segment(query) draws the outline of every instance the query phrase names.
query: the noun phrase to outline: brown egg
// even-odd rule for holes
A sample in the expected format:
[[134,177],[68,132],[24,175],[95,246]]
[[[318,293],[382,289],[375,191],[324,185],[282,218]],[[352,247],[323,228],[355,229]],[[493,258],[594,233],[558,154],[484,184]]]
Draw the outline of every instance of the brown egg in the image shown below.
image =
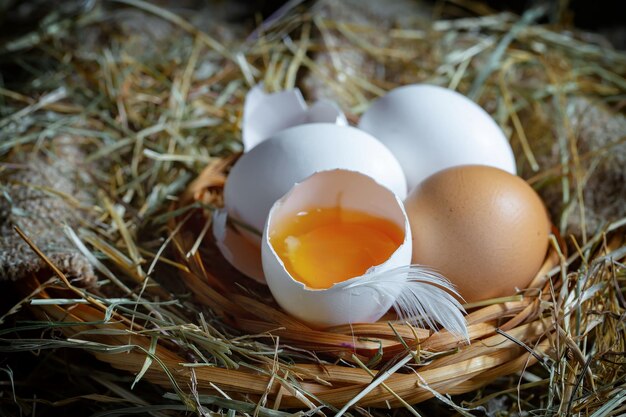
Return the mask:
[[550,222],[546,210],[539,196],[523,179],[496,168],[476,165],[467,165],[446,169],[431,176],[418,185],[407,197],[405,204],[411,227],[413,239],[413,263],[429,266],[446,276],[455,285],[466,302],[470,302],[514,294],[516,288],[523,289],[530,283],[542,264],[547,253]]

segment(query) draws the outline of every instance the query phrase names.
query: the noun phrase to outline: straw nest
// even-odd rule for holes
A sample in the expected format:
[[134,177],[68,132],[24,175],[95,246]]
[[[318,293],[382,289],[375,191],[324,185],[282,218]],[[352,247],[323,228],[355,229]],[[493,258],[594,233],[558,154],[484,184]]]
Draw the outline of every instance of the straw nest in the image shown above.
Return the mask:
[[[146,52],[143,35],[119,43],[99,25],[110,17],[99,8],[55,23],[56,30],[6,44],[4,52],[20,53],[25,45],[39,45],[56,64],[19,92],[1,89],[11,111],[0,122],[10,137],[0,148],[4,158],[45,149],[43,138],[63,133],[86,138],[84,167],[95,187],[93,206],[73,205],[89,214],[80,226],[58,228],[100,274],[99,286],[84,288],[69,279],[38,247],[34,237],[15,230],[49,268],[26,277],[15,286],[23,298],[1,318],[10,323],[24,305],[39,320],[2,327],[2,351],[34,351],[68,348],[84,350],[132,378],[125,382],[98,374],[80,376],[107,388],[108,397],[91,396],[99,409],[107,409],[115,398],[132,406],[110,410],[108,415],[192,410],[201,415],[222,412],[278,417],[288,415],[280,409],[295,409],[304,414],[350,412],[375,416],[377,408],[400,407],[417,416],[416,404],[432,397],[461,415],[498,410],[531,411],[545,415],[614,415],[623,411],[626,398],[624,302],[626,248],[623,205],[605,203],[624,187],[614,167],[625,142],[623,136],[604,138],[596,131],[592,150],[574,133],[570,101],[582,96],[613,125],[622,126],[619,111],[625,88],[626,57],[606,47],[532,23],[546,10],[533,8],[521,18],[506,14],[430,22],[419,20],[391,28],[383,45],[375,22],[334,20],[332,7],[288,12],[264,26],[259,35],[231,49],[176,14],[138,0],[121,1],[168,25],[160,50]],[[455,88],[473,97],[491,112],[510,137],[523,175],[549,202],[556,226],[545,262],[529,287],[512,296],[467,306],[471,344],[465,344],[444,331],[434,333],[402,323],[390,314],[377,323],[313,330],[279,310],[267,289],[239,275],[221,258],[209,235],[211,212],[221,205],[221,190],[237,154],[241,108],[247,86],[262,80],[271,91],[294,86],[299,79],[311,98],[322,91],[314,86],[321,81],[355,121],[371,99],[398,83],[430,82]],[[111,42],[94,54],[73,42],[76,28],[88,30],[86,39],[111,36]],[[148,385],[161,388],[140,398],[129,390]],[[364,72],[369,66],[388,75],[383,82]],[[461,406],[450,395],[473,392]],[[591,202],[585,195],[594,180],[599,185]],[[27,405],[16,389],[13,397],[22,407]],[[40,86],[61,88],[46,96]],[[584,221],[591,209],[595,224]]]

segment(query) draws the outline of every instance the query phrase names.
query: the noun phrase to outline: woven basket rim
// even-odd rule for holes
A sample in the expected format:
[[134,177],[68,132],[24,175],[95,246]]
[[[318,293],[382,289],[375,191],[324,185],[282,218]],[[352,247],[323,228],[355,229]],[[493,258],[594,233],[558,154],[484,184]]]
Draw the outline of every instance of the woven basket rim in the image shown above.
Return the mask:
[[[456,394],[474,390],[500,376],[516,372],[535,362],[538,358],[522,346],[535,346],[539,353],[549,348],[546,337],[552,332],[539,316],[541,295],[547,294],[548,275],[558,265],[559,257],[555,248],[550,248],[542,266],[520,300],[494,303],[472,309],[466,317],[472,342],[469,346],[445,330],[436,333],[399,323],[391,324],[386,316],[376,323],[344,325],[325,329],[313,329],[289,316],[277,306],[269,306],[249,296],[235,292],[228,295],[240,307],[244,307],[246,317],[237,316],[237,310],[228,310],[228,305],[219,305],[226,317],[237,319],[233,323],[242,333],[259,334],[266,332],[290,345],[353,363],[350,356],[354,353],[364,361],[382,353],[382,360],[389,360],[406,352],[406,346],[432,352],[449,352],[444,356],[418,368],[419,374],[398,373],[387,379],[387,385],[399,385],[398,391],[391,390],[407,401],[418,402],[433,396],[429,390],[417,389],[421,377],[433,388]],[[228,169],[237,156],[210,164],[187,189],[176,207],[181,207],[194,201],[202,201],[207,190],[212,201],[225,182]],[[332,372],[347,374],[339,379],[342,384],[341,388],[318,386],[317,397],[336,405],[348,401],[373,379],[362,368],[356,372],[348,365],[336,365]],[[206,264],[193,266],[194,262],[204,262],[199,256],[190,265],[191,274],[181,272],[181,278],[202,303],[215,307],[220,304],[211,298],[220,298],[218,292],[222,290],[219,276],[207,274]],[[390,392],[381,388],[374,391],[358,403],[363,406],[392,407],[402,405]],[[177,240],[180,256],[195,242],[194,233],[183,226]],[[283,393],[281,406],[290,407],[297,406],[299,401]],[[210,212],[197,208],[197,214],[205,221]],[[563,251],[565,246],[554,227],[553,231]],[[170,230],[180,227],[177,218],[170,225]],[[551,285],[559,285],[557,276]],[[305,368],[316,365],[296,364]],[[254,311],[257,317],[247,318]]]
[[[188,256],[192,247],[197,246],[199,227],[193,227],[194,221],[206,223],[206,209],[196,208],[186,214],[171,219],[172,244],[178,259],[187,268],[179,269],[179,276],[192,294],[195,302],[210,308],[217,316],[242,333],[279,341],[290,347],[310,351],[327,360],[325,364],[313,361],[280,365],[277,370],[267,363],[258,369],[211,367],[188,368],[184,366],[185,360],[174,346],[158,342],[153,353],[160,360],[144,370],[143,379],[170,389],[173,384],[187,385],[192,377],[196,380],[199,393],[219,394],[218,389],[253,400],[268,399],[276,409],[304,408],[313,409],[321,404],[340,407],[349,402],[371,383],[377,374],[402,358],[407,358],[407,365],[400,371],[385,376],[385,381],[359,400],[357,405],[376,407],[398,407],[423,401],[434,396],[435,391],[451,394],[465,393],[481,387],[498,377],[520,371],[534,363],[551,349],[551,335],[555,330],[540,314],[541,301],[549,296],[548,286],[558,287],[560,276],[550,280],[560,259],[556,250],[551,248],[539,272],[519,299],[493,303],[473,309],[466,316],[471,343],[467,344],[445,330],[434,332],[400,323],[390,323],[387,317],[376,323],[366,323],[322,329],[313,329],[289,316],[257,294],[263,287],[243,277],[253,290],[249,291],[230,277],[213,273],[210,263],[216,258],[204,259],[200,251]],[[136,374],[141,371],[151,342],[150,337],[126,331],[139,326],[115,312],[117,321],[94,325],[104,319],[105,311],[96,305],[80,304],[70,306],[46,305],[31,309],[38,316],[68,322],[85,323],[61,329],[68,338],[85,331],[114,328],[120,335],[91,335],[88,340],[122,346],[131,344],[137,348],[121,356],[94,352],[96,358],[119,369]],[[226,158],[208,166],[188,188],[172,210],[207,197],[215,200],[223,186],[227,170],[235,158]],[[427,361],[422,354],[416,361],[407,348],[429,354]],[[288,376],[297,379],[299,388],[283,382]],[[39,298],[51,297],[47,289],[38,293]],[[376,362],[369,370],[356,365]],[[30,290],[40,285],[34,275]]]

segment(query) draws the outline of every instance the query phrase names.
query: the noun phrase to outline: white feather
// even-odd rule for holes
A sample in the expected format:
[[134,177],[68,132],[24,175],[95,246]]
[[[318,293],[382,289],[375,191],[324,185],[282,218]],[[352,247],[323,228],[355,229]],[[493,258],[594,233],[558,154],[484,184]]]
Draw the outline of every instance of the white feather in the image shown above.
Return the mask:
[[426,267],[419,265],[410,265],[396,268],[382,272],[366,274],[363,278],[349,285],[345,289],[369,288],[384,296],[395,298],[394,307],[400,319],[420,326],[438,330],[440,325],[451,333],[469,341],[469,336],[464,315],[465,311],[455,296],[460,297],[453,284],[440,274]]

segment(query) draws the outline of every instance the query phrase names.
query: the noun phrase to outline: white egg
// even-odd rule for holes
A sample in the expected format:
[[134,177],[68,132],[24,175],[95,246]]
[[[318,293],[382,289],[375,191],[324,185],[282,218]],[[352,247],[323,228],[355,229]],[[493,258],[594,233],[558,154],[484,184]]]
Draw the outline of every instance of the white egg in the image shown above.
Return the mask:
[[[224,191],[224,203],[230,217],[261,232],[272,205],[298,182],[319,171],[338,168],[348,169],[366,174],[390,189],[401,198],[406,197],[406,181],[399,163],[389,150],[371,135],[353,127],[319,123],[302,125],[286,129],[267,139],[242,156],[234,166],[229,174]],[[260,234],[256,240],[260,243]]]
[[436,86],[423,84],[404,86],[393,90],[373,103],[360,119],[359,128],[373,135],[386,145],[396,157],[402,166],[410,190],[433,173],[453,166],[471,164],[490,165],[516,175],[516,166],[513,152],[503,132],[487,112],[468,98],[454,91]]
[[[400,198],[387,188],[367,176],[360,173],[346,170],[331,170],[316,173],[293,187],[291,191],[273,205],[263,233],[262,248],[262,264],[268,286],[279,305],[290,314],[314,327],[324,327],[349,323],[374,322],[384,315],[394,303],[397,295],[392,291],[378,291],[366,285],[359,286],[358,283],[376,278],[382,272],[398,267],[409,265],[411,256],[411,237],[409,223]],[[360,211],[389,220],[398,226],[404,233],[404,240],[385,262],[369,269],[364,275],[337,283],[327,289],[311,289],[291,276],[270,241],[270,235],[275,226],[291,216],[297,216],[300,212],[314,208],[336,208]]]

